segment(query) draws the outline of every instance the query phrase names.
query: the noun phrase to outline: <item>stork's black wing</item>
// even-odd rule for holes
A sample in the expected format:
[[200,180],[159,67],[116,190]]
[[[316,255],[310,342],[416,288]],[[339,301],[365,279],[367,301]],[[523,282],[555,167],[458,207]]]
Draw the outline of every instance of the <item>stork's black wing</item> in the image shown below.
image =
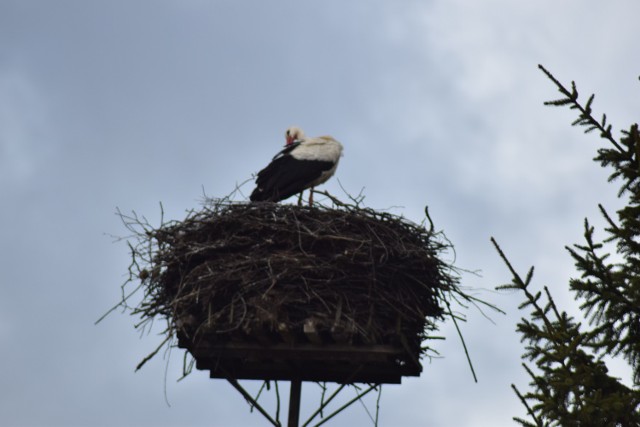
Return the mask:
[[258,173],[256,181],[256,188],[252,193],[250,197],[250,201],[271,201],[276,202],[285,199],[310,187],[312,183],[322,175],[322,172],[329,170],[334,166],[333,162],[328,161],[310,160],[303,160],[297,159],[289,154],[294,147],[287,147],[275,157],[273,161],[265,168]]

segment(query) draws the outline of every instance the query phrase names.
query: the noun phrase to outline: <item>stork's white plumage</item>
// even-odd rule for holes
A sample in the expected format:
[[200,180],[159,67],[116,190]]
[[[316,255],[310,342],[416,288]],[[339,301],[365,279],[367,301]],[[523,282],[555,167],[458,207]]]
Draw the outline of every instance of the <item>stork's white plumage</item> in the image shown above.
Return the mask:
[[[269,165],[260,171],[257,176],[255,189],[250,196],[250,201],[270,201],[275,202],[283,200],[306,189],[319,185],[327,181],[335,172],[343,150],[342,144],[329,136],[310,138],[306,137],[301,129],[294,127],[290,127],[285,134],[287,142],[285,148],[274,157]],[[312,192],[308,203],[312,204]]]

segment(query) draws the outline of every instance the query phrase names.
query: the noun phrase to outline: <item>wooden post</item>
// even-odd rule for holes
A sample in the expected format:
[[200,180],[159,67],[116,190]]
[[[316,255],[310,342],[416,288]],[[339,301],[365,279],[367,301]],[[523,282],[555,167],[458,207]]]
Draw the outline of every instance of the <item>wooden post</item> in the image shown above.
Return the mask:
[[289,406],[288,423],[288,427],[298,427],[299,425],[300,402],[301,398],[301,389],[302,381],[298,379],[291,380]]

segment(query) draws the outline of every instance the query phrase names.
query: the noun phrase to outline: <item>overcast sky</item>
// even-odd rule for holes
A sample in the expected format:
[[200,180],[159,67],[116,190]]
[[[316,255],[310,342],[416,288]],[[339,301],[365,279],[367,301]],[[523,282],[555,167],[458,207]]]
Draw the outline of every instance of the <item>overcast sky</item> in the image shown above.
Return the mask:
[[[115,313],[95,327],[93,322],[118,300],[130,257],[124,242],[114,243],[109,234],[126,234],[114,210],[135,211],[157,224],[161,201],[168,219],[180,219],[200,202],[203,188],[209,196],[223,196],[264,166],[282,144],[286,127],[299,124],[309,135],[331,134],[346,147],[336,177],[325,188],[341,196],[339,184],[354,194],[364,188],[367,206],[391,210],[419,222],[425,205],[456,247],[456,266],[482,273],[462,276],[464,286],[486,289],[477,294],[507,310],[507,315],[491,315],[494,324],[472,309],[462,327],[480,382],[474,383],[452,324],[441,325],[448,340],[437,347],[444,358],[425,362],[423,375],[382,389],[381,426],[508,426],[524,410],[510,388],[512,382],[525,390],[528,380],[521,366],[522,346],[515,331],[522,295],[490,291],[511,278],[488,240],[494,235],[520,272],[536,265],[535,285],[549,285],[558,303],[575,314],[576,305],[566,286],[575,269],[563,246],[580,241],[584,216],[601,225],[596,203],[604,203],[613,212],[620,204],[603,171],[591,161],[601,141],[570,127],[574,113],[542,106],[543,101],[556,97],[555,88],[536,67],[541,62],[563,82],[575,80],[585,97],[596,91],[595,111],[606,112],[616,131],[636,120],[640,105],[637,1],[540,0],[535,2],[439,0],[427,1],[159,1],[63,1],[0,0],[0,388],[0,424],[10,426],[242,426],[267,425],[228,384],[198,371],[179,383],[182,354],[175,350],[168,364],[160,355],[135,374],[134,366],[162,340],[156,333],[140,337],[131,316]],[[334,420],[334,426],[369,425],[363,406],[356,405]],[[303,384],[303,420],[318,404],[316,384]],[[613,374],[625,375],[624,367],[616,363]],[[375,395],[365,403],[375,408]]]

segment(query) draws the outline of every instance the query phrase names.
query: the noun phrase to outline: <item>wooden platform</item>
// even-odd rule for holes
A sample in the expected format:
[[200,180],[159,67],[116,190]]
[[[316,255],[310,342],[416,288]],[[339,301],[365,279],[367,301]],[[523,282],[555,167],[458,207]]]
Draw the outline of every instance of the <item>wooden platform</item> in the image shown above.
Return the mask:
[[401,383],[402,376],[419,376],[423,368],[402,348],[389,345],[354,345],[323,342],[311,343],[264,343],[238,341],[218,343],[203,338],[195,344],[182,335],[179,339],[179,347],[186,349],[196,358],[196,367],[201,370],[209,370],[211,378],[222,378],[268,380],[294,380],[345,383]]

